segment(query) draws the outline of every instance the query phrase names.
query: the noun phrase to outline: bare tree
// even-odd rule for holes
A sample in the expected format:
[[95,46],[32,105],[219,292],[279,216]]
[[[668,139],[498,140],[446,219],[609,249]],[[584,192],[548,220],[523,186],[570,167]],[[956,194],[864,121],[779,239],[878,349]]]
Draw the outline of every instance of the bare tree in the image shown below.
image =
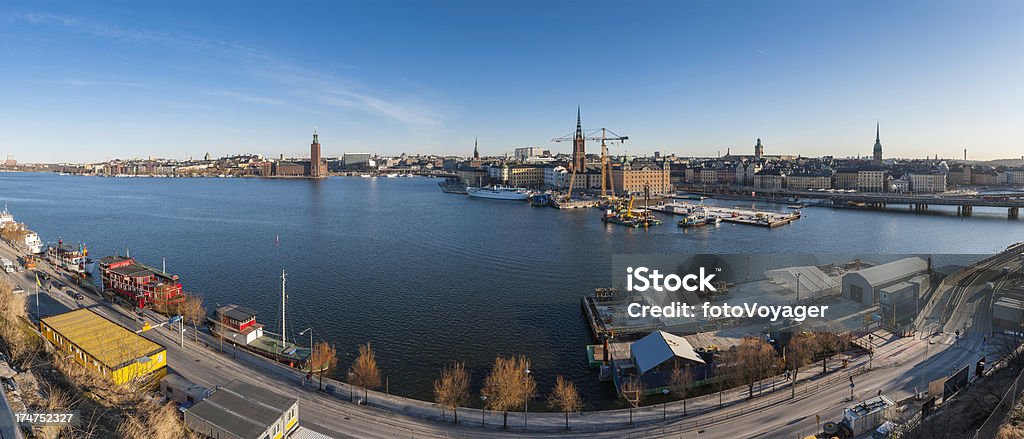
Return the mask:
[[337,353],[334,347],[325,342],[321,341],[316,344],[312,349],[310,355],[307,359],[307,366],[311,373],[316,372],[319,376],[319,389],[323,391],[322,381],[324,374],[331,368],[337,364]]
[[771,345],[758,337],[745,337],[733,352],[734,358],[734,373],[736,378],[748,387],[749,397],[753,399],[753,390],[755,383],[764,378],[770,372],[772,364],[776,364],[776,354]]
[[381,377],[370,341],[359,347],[359,354],[352,365],[349,374],[350,383],[364,389],[364,401],[368,401],[368,389],[373,388],[378,388],[381,384]]
[[668,380],[668,384],[672,393],[681,398],[683,402],[683,416],[686,416],[686,398],[690,387],[694,381],[693,375],[688,365],[684,368],[680,368],[678,363],[675,363]]
[[198,325],[206,320],[206,311],[203,305],[203,300],[201,296],[190,294],[186,294],[184,299],[178,306],[178,311],[184,321],[193,325],[195,342],[198,343]]
[[530,360],[524,356],[506,358],[500,357],[496,358],[490,374],[486,378],[481,393],[486,398],[486,406],[491,410],[503,412],[503,426],[507,429],[507,418],[508,412],[526,404],[536,393],[536,383],[529,372]]
[[454,415],[454,421],[457,425],[458,421],[457,410],[459,406],[465,404],[469,398],[469,391],[470,377],[463,363],[459,362],[454,363],[442,369],[440,377],[434,383],[434,389],[435,401],[443,407],[451,409]]
[[813,354],[816,348],[816,344],[812,336],[801,334],[794,334],[785,350],[785,360],[787,369],[793,372],[791,387],[791,397],[795,399],[795,388],[800,368],[810,362],[813,358]]
[[638,378],[640,377],[624,377],[620,389],[621,394],[628,404],[629,408],[629,424],[633,426],[633,408],[638,408],[642,403],[644,397],[645,387],[643,382]]
[[548,398],[548,406],[553,409],[557,409],[565,414],[565,429],[569,431],[569,413],[582,411],[583,406],[583,402],[575,386],[570,380],[566,379],[559,375],[556,378],[555,386]]

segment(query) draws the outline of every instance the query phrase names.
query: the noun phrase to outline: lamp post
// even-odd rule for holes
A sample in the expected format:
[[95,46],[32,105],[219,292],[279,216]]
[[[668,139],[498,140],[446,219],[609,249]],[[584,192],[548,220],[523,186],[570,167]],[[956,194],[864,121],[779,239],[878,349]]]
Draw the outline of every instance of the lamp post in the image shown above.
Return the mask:
[[663,420],[667,420],[667,401],[668,395],[670,391],[666,388],[663,388],[661,392],[664,395],[665,399],[663,403]]
[[300,336],[304,335],[307,331],[310,333],[310,342],[309,346],[312,351],[313,345],[313,334],[312,327],[311,327],[304,330],[299,333]]
[[796,301],[799,302],[800,298],[800,283],[801,273],[797,272],[796,275],[797,284],[796,287]]
[[487,398],[485,395],[481,395],[480,398],[482,402],[481,413],[481,426],[485,428],[485,422],[486,402]]
[[[526,427],[528,418],[528,402],[530,398],[528,394],[524,401],[524,427]],[[530,369],[526,369],[525,373],[526,373],[527,377],[529,378],[531,371]]]
[[233,342],[232,340],[233,348],[233,358],[237,358],[236,352],[237,348],[237,343],[236,339],[237,333],[233,333],[232,336]]

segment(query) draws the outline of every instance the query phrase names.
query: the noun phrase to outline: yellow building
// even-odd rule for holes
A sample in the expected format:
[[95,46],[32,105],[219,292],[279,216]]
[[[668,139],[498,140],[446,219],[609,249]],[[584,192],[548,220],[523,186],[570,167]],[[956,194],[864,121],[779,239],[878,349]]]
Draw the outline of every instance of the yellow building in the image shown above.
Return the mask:
[[83,308],[62,314],[44,318],[40,323],[40,329],[44,337],[52,343],[59,351],[57,355],[62,358],[70,358],[104,376],[110,376],[115,383],[122,384],[143,377],[150,382],[155,383],[167,373],[167,361],[165,348],[87,309]]

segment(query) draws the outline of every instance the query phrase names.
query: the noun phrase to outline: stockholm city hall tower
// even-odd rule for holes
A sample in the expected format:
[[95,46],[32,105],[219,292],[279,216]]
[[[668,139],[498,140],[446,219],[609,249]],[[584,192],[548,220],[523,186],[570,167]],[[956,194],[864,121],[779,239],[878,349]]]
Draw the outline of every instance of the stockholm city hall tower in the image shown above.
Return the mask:
[[309,177],[314,178],[322,178],[326,177],[327,171],[324,161],[321,154],[321,146],[318,140],[318,135],[316,130],[313,131],[313,140],[311,146],[310,158]]

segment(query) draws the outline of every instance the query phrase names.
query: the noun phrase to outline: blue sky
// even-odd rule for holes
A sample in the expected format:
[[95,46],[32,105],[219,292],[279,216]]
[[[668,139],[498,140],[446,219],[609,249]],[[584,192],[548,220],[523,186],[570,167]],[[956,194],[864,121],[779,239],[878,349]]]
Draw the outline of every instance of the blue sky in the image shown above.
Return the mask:
[[249,152],[306,155],[311,131],[316,126],[327,156],[348,152],[469,154],[476,136],[483,154],[503,154],[518,146],[539,145],[567,152],[572,146],[549,141],[574,130],[576,106],[582,105],[584,128],[607,127],[632,139],[612,153],[645,154],[657,150],[690,156],[752,151],[755,138],[762,137],[768,153],[870,155],[878,118],[887,157],[961,157],[966,146],[972,159],[1021,157],[1024,134],[1024,2],[871,1],[731,2],[433,1],[395,2],[105,2],[6,2],[0,6],[0,152],[25,162],[85,161],[152,156],[179,158]]

